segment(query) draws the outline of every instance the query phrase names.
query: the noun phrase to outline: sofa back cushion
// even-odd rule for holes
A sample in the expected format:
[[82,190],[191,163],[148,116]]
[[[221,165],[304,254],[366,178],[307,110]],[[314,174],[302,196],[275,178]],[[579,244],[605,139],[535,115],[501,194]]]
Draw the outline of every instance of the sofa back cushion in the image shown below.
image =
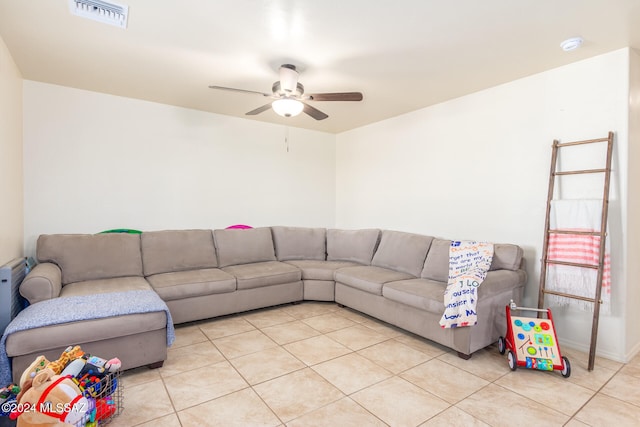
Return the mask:
[[327,246],[327,260],[334,261],[350,261],[362,264],[369,265],[372,259],[379,240],[380,233],[379,229],[344,230],[332,229],[328,229],[326,242]]
[[271,229],[266,227],[261,228],[245,229],[222,229],[214,230],[214,239],[218,255],[218,267],[224,267],[231,265],[235,265],[276,260],[272,238]]
[[166,230],[162,231],[143,232],[141,236],[141,243],[144,275],[149,276],[154,274],[217,267],[217,261],[213,239],[212,230]]
[[416,277],[419,277],[424,266],[426,256],[434,237],[410,233],[387,230],[383,230],[380,242],[370,265],[372,265],[410,274]]
[[489,271],[503,269],[514,271],[520,269],[523,255],[523,249],[517,245],[509,244],[494,244],[494,254],[491,266]]
[[77,234],[65,234],[41,235],[38,239],[37,244],[36,255],[39,262],[51,262],[56,264],[61,268],[63,285],[75,282],[90,280],[143,275],[142,260],[139,234],[117,233],[108,233],[95,235]]
[[439,239],[434,239],[427,254],[423,269],[420,276],[423,278],[448,283],[449,263],[449,249],[451,245],[451,240]]
[[[449,250],[452,240],[434,239],[427,256],[421,276],[423,278],[444,282],[448,282],[449,264]],[[522,261],[523,251],[519,246],[511,244],[494,244],[494,253],[491,266],[490,271],[503,269],[515,271],[519,269]]]
[[326,229],[321,228],[288,227],[280,226],[271,227],[276,256],[279,261],[294,260],[326,260]]

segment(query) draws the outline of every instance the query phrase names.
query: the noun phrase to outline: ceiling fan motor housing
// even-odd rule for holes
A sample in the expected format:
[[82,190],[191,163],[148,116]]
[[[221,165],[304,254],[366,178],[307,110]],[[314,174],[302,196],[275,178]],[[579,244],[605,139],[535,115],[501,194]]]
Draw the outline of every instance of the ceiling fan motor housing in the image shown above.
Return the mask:
[[298,78],[299,73],[297,71],[294,65],[288,64],[284,64],[279,68],[279,73],[281,89],[288,95],[294,94],[297,88]]
[[283,90],[280,81],[275,81],[272,86],[272,91],[275,97],[293,97],[297,98],[302,96],[304,93],[304,87],[301,83],[297,83],[295,93],[287,92]]

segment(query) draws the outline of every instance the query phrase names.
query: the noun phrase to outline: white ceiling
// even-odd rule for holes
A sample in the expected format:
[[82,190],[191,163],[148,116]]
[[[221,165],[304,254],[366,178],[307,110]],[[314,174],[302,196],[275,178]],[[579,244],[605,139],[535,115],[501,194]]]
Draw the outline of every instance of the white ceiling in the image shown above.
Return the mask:
[[[71,15],[68,0],[0,0],[0,34],[25,79],[45,82],[240,117],[266,102],[258,95],[211,90],[208,85],[227,86],[268,93],[282,63],[296,64],[307,93],[357,91],[365,93],[363,102],[313,102],[313,106],[329,114],[328,120],[316,121],[306,115],[285,119],[269,110],[251,119],[330,132],[341,132],[556,67],[627,46],[640,49],[640,0],[231,0],[114,0],[130,7],[127,30]],[[580,35],[585,41],[581,49],[564,53],[558,46],[563,39]]]

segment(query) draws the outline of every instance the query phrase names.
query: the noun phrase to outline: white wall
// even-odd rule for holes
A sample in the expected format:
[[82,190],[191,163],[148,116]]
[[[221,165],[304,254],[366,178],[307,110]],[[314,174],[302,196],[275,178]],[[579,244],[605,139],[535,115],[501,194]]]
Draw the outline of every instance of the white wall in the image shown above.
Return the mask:
[[[42,233],[95,232],[116,227],[145,229],[223,227],[237,222],[256,226],[280,224],[350,228],[375,227],[411,231],[449,238],[474,239],[516,243],[524,247],[529,275],[525,304],[536,306],[544,215],[552,139],[573,140],[603,136],[610,130],[617,132],[610,212],[613,272],[612,314],[600,318],[599,354],[623,361],[640,345],[634,304],[638,302],[637,267],[626,268],[640,253],[638,238],[625,240],[628,231],[638,237],[640,201],[637,190],[638,174],[629,164],[637,165],[640,158],[638,121],[638,54],[624,49],[334,136],[322,133],[291,128],[287,153],[284,127],[28,81],[24,81],[25,223],[24,238],[27,254],[32,254],[36,236]],[[587,349],[590,331],[590,313],[553,310],[562,344]],[[635,82],[630,88],[636,102],[629,103],[629,69]],[[600,156],[589,152],[584,156],[589,162]]]
[[239,223],[256,226],[271,225],[332,226],[335,221],[335,135],[290,127],[287,152],[285,127],[164,105],[29,81],[24,81],[25,223],[25,244],[27,253],[34,253],[36,237],[43,233],[93,233],[112,228],[129,228],[147,230],[182,228],[220,228]]
[[629,172],[628,207],[627,217],[628,221],[628,231],[626,235],[627,247],[626,265],[628,269],[627,273],[628,293],[626,301],[627,326],[626,330],[627,354],[634,354],[640,351],[640,311],[638,307],[640,300],[640,285],[637,280],[640,275],[640,219],[640,90],[640,52],[631,49],[630,59],[629,124],[629,159],[628,168]]
[[[625,198],[628,169],[626,162],[628,102],[628,49],[623,49],[503,85],[341,134],[337,138],[337,201],[336,226],[344,228],[376,227],[417,232],[447,238],[483,240],[514,243],[524,247],[529,276],[524,304],[536,307],[539,282],[540,260],[552,140],[568,141],[604,137],[610,129],[616,132],[615,158],[611,192],[610,219],[612,226],[613,299],[611,315],[600,317],[599,353],[618,360],[626,359],[624,323],[626,293],[623,238],[626,226]],[[574,347],[589,348],[591,313],[565,311],[554,314],[562,342]],[[577,156],[591,162],[597,157],[603,165],[604,156],[588,152]],[[592,197],[592,194],[578,194],[573,197]]]
[[23,234],[23,180],[22,139],[22,77],[2,38],[0,38],[0,193],[1,197],[0,202],[0,266],[13,259],[23,256],[22,244]]

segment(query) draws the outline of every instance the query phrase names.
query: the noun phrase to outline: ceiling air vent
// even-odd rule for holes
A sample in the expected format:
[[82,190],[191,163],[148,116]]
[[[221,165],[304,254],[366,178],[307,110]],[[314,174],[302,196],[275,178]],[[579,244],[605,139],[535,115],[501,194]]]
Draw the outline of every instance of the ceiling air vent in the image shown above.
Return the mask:
[[69,0],[69,6],[72,13],[79,16],[123,28],[127,28],[128,12],[128,6],[97,0]]

